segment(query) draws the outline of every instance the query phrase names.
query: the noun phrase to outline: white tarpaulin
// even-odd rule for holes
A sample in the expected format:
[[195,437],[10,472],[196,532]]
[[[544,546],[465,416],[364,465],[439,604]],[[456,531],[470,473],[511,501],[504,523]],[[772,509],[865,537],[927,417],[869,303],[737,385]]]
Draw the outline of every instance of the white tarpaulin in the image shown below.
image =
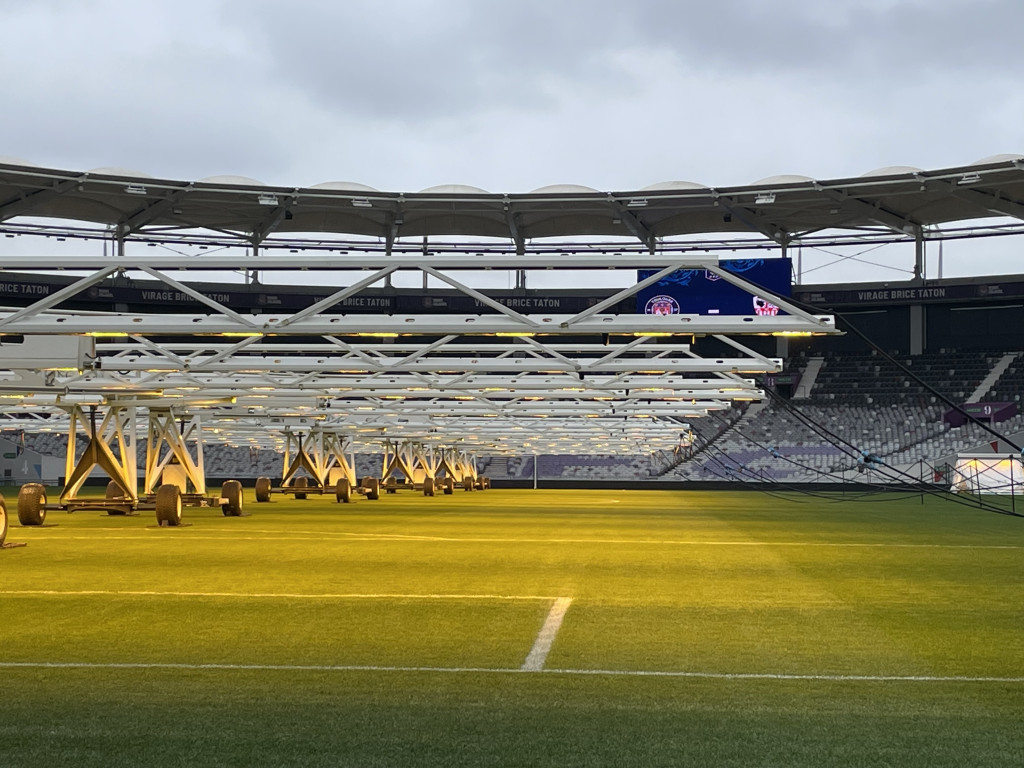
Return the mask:
[[1024,464],[1020,455],[1014,454],[959,454],[954,472],[951,489],[954,492],[1000,494],[1017,494],[1024,495]]

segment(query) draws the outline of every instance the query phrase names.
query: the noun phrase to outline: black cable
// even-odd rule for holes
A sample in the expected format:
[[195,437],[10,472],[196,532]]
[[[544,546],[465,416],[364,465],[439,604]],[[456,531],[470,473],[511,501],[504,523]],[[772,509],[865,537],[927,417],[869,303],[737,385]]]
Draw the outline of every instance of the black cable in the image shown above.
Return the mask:
[[[789,297],[787,300],[792,304],[812,314],[830,314],[839,319],[856,335],[877,353],[937,398],[964,417],[966,421],[978,424],[981,428],[1005,442],[1023,454],[1021,447],[1007,437],[975,417],[922,379],[906,366],[896,360],[862,332],[847,318],[841,313],[821,308]],[[859,451],[854,445],[803,414],[787,401],[785,406],[789,408],[821,437],[827,434],[835,441],[843,443],[854,452]],[[927,484],[889,465],[880,464],[900,476],[910,479],[924,491],[934,495],[938,493],[943,499],[974,506],[960,499],[953,493],[946,491],[937,491]],[[978,506],[997,513],[1020,517],[1024,515],[1010,511],[978,501]],[[763,286],[751,282],[752,286],[769,294],[773,292]],[[738,434],[758,446],[757,442],[752,440],[735,427]],[[782,401],[782,397],[766,388],[769,393]]]
[[841,436],[833,432],[823,425],[815,421],[805,414],[790,402],[773,390],[765,388],[770,398],[781,405],[792,413],[803,423],[816,433],[819,437],[830,438],[834,447],[842,449],[837,443],[842,443],[855,456],[859,456],[862,450]]
[[[905,488],[894,488],[889,485],[878,485],[859,480],[858,484],[868,489],[853,495],[839,484],[845,482],[845,478],[804,465],[780,454],[778,457],[802,469],[821,475],[832,477],[840,487],[838,492],[843,494],[841,498],[834,497],[836,492],[824,491],[814,491],[802,486],[784,482],[778,478],[756,476],[760,482],[775,485],[788,492],[798,494],[833,503],[842,503],[859,501],[882,494],[905,493],[915,493],[915,491]],[[764,447],[737,429],[741,436],[763,449]],[[762,491],[777,498],[791,498],[763,489]],[[739,463],[716,446],[715,449],[735,463]],[[744,468],[749,472],[754,472],[748,468]]]
[[[815,492],[801,487],[786,483],[776,478],[771,478],[771,482],[784,487],[793,492],[820,498],[826,498],[832,500],[832,497],[825,492]],[[841,476],[837,476],[831,472],[823,472],[813,467],[809,467],[787,457],[779,455],[781,459],[802,469],[832,478],[840,483],[846,479]],[[735,425],[731,425],[737,433],[746,440],[761,449],[771,453],[765,446],[745,433]],[[874,492],[865,495],[875,495],[880,492],[892,492],[893,489],[882,486],[870,486],[875,488]],[[715,445],[713,447],[734,462],[738,463]],[[723,420],[719,415],[712,412],[713,417]],[[847,497],[842,500],[854,500]]]
[[[812,314],[830,314],[843,322],[845,326],[869,346],[875,352],[948,406],[963,416],[969,421],[978,425],[983,429],[1003,441],[1018,451],[1022,451],[1022,447],[968,412],[957,403],[936,389],[921,378],[907,366],[901,363],[890,355],[859,329],[843,314],[832,309],[826,310],[817,306],[791,298],[786,298],[790,303]],[[767,288],[751,283],[757,287],[769,292]]]
[[[1024,456],[1024,450],[1012,440],[968,412],[955,402],[934,388],[906,366],[896,360],[859,329],[844,315],[833,310],[826,310],[809,303],[787,297],[788,302],[812,314],[830,314],[839,319],[856,335],[878,354],[952,409],[964,416],[965,420],[977,424],[984,430],[1005,442]],[[989,506],[990,511],[1022,517],[1024,516],[997,507]],[[752,286],[771,295],[772,291],[751,281]],[[853,445],[835,435],[835,437],[853,448]],[[945,499],[954,494],[946,494]],[[893,470],[908,477],[905,473]]]
[[[923,481],[882,462],[881,466],[895,473],[897,477],[885,476],[890,480],[898,480],[905,478],[922,492],[938,496],[942,499],[974,508],[981,508],[995,513],[1019,517],[1024,517],[1024,515],[990,504],[979,499],[975,504],[965,500],[950,491],[936,489]],[[828,435],[838,442],[844,443],[856,453],[856,446],[816,422],[790,402],[774,391],[766,389],[770,397],[788,409],[821,437]],[[873,488],[878,492],[894,492],[893,488],[862,481],[860,482]],[[764,446],[735,427],[736,432],[742,437],[763,450]],[[784,457],[780,457],[787,461],[801,467],[799,463]],[[837,480],[845,483],[845,478],[840,475]],[[834,473],[822,473],[830,477],[836,477]],[[713,416],[721,421],[721,417],[712,412]],[[812,468],[802,467],[813,471],[819,471]]]
[[[1024,518],[1024,514],[1017,513],[980,500],[975,504],[962,499],[951,491],[935,489],[930,485],[888,464],[882,463],[884,467],[899,476],[891,479],[905,478],[931,495],[938,495],[943,499],[968,506],[981,508],[995,513]],[[764,390],[769,393],[769,397],[780,403],[812,427],[817,426],[825,433],[856,450],[855,446],[816,422],[805,414],[792,403],[770,389]]]
[[[786,297],[787,302],[811,314],[819,315],[830,314],[841,321],[856,335],[878,354],[912,379],[937,398],[971,422],[977,424],[983,429],[1003,441],[1024,455],[1022,447],[968,412],[955,402],[923,380],[908,367],[896,360],[853,324],[845,315],[832,309],[825,309],[810,303],[798,300],[792,297]],[[768,294],[773,294],[772,290],[746,278],[750,285]]]
[[[738,467],[739,471],[750,473],[752,481],[756,481],[759,485],[770,484],[779,485],[788,490],[806,495],[817,495],[809,491],[784,484],[774,478],[766,478],[753,472],[750,468],[743,465],[716,446],[708,443],[707,449],[716,451]],[[709,453],[708,457],[724,468],[726,480],[735,481],[738,479],[721,460]],[[760,491],[774,498],[787,498],[776,492],[760,487]],[[739,477],[738,482],[745,483],[747,482]]]

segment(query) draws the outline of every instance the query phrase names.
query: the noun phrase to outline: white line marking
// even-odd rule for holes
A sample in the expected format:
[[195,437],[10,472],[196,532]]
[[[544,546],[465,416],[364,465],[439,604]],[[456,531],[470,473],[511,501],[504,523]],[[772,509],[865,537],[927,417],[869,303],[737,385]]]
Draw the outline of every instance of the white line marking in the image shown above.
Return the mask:
[[541,629],[528,655],[521,668],[524,671],[541,671],[563,621],[565,614],[572,602],[572,598],[562,597],[555,600]]
[[[817,547],[860,548],[1019,550],[1024,549],[1021,545],[953,544],[904,543],[767,541],[734,540],[606,539],[446,537],[404,534],[386,534],[342,532],[280,531],[247,529],[247,533],[264,533],[280,538],[281,542],[309,540],[313,541],[376,542],[413,543],[430,542],[520,544],[571,544],[693,546]],[[58,537],[62,540],[140,540],[142,533],[157,531],[155,527],[140,530],[140,536],[128,535],[62,535],[59,531],[47,530],[46,537]],[[187,541],[207,540],[220,541],[227,537],[233,540],[265,540],[261,537],[239,535],[238,530],[205,530],[202,534],[188,533]],[[35,532],[29,527],[18,529],[30,535]],[[105,528],[100,530],[126,530]]]
[[148,591],[92,590],[65,591],[61,590],[0,590],[1,595],[28,596],[92,596],[133,597],[203,597],[226,598],[263,598],[355,600],[363,599],[454,600],[547,601],[560,599],[552,596],[526,595],[470,594],[417,594],[395,593],[238,593],[220,592]]
[[773,673],[724,673],[689,671],[606,670],[596,669],[546,669],[545,673],[575,675],[650,677],[693,678],[720,680],[768,680],[849,682],[940,682],[1001,683],[1024,683],[1024,677],[964,676],[878,675]]
[[523,668],[451,667],[412,666],[348,665],[231,664],[213,663],[146,663],[34,662],[0,662],[0,669],[75,669],[98,670],[284,671],[289,672],[371,672],[402,673],[413,672],[455,674],[477,673],[488,674],[510,674],[528,672],[537,672],[548,675],[575,676],[599,676],[693,678],[716,680],[760,680],[846,682],[975,683],[1023,684],[1024,676],[942,676],[762,673],[726,673],[683,671],[608,670],[596,669],[552,669],[530,670]]

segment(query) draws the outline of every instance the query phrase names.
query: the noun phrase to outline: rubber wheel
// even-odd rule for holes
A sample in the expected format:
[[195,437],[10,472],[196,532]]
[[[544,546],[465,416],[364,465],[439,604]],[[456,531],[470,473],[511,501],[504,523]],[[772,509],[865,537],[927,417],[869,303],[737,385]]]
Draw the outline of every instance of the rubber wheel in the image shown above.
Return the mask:
[[221,496],[227,500],[227,504],[222,504],[221,508],[224,516],[241,516],[243,511],[243,503],[242,486],[240,482],[236,480],[228,480],[222,484]]
[[444,482],[443,492],[445,495],[449,495],[453,494],[455,485],[454,478],[448,475]]
[[491,488],[490,478],[484,475],[481,479],[482,486],[481,486],[483,490],[487,490]]
[[435,484],[433,478],[428,477],[423,480],[423,490],[424,496],[431,497],[435,496]]
[[8,530],[8,518],[6,504],[4,497],[0,493],[0,547],[4,544]]
[[484,490],[484,487],[483,482],[481,479],[477,479],[474,483],[474,489],[477,490]]
[[[305,476],[302,476],[295,479],[293,487],[297,489],[304,489],[308,487],[309,483],[309,479]],[[300,499],[307,499],[307,494],[302,492],[296,491],[293,498]]]
[[366,498],[370,500],[378,500],[380,495],[380,483],[378,478],[368,477],[364,479],[363,484],[366,489]]
[[[112,480],[106,485],[105,496],[105,500],[121,500],[125,499],[126,495],[125,491],[117,481]],[[113,516],[123,516],[127,513],[125,509],[109,508],[107,514]]]
[[474,490],[474,482],[471,477],[467,477],[463,483],[464,490],[468,492]]
[[271,493],[271,480],[267,477],[260,477],[256,479],[255,488],[255,500],[260,503],[269,502]]
[[391,494],[395,494],[397,491],[397,483],[394,477],[390,477],[385,481],[384,486],[386,493]]
[[347,477],[342,477],[337,481],[336,488],[336,501],[342,503],[351,503],[351,484]]
[[18,503],[18,514],[19,522],[24,526],[35,526],[44,524],[46,516],[45,504],[47,500],[45,487],[37,483],[29,483],[22,486],[19,492]]
[[155,501],[156,520],[160,526],[179,526],[182,519],[182,508],[181,493],[178,486],[171,484],[160,485],[156,492]]

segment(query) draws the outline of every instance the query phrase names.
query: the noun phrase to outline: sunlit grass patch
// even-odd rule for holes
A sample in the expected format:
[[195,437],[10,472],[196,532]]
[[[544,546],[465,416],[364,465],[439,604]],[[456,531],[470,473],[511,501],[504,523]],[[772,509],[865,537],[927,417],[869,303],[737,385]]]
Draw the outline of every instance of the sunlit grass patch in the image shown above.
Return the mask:
[[[0,763],[6,765],[503,765],[848,764],[873,765],[1011,765],[1024,748],[1024,616],[1020,594],[1024,569],[1024,528],[1020,521],[929,499],[826,500],[743,493],[494,490],[427,499],[409,492],[341,506],[330,496],[258,504],[247,494],[248,518],[226,518],[216,509],[185,510],[186,528],[158,529],[148,514],[120,519],[93,512],[51,512],[45,528],[12,527],[8,538],[28,546],[0,552]],[[557,598],[572,598],[541,672],[519,672]]]

